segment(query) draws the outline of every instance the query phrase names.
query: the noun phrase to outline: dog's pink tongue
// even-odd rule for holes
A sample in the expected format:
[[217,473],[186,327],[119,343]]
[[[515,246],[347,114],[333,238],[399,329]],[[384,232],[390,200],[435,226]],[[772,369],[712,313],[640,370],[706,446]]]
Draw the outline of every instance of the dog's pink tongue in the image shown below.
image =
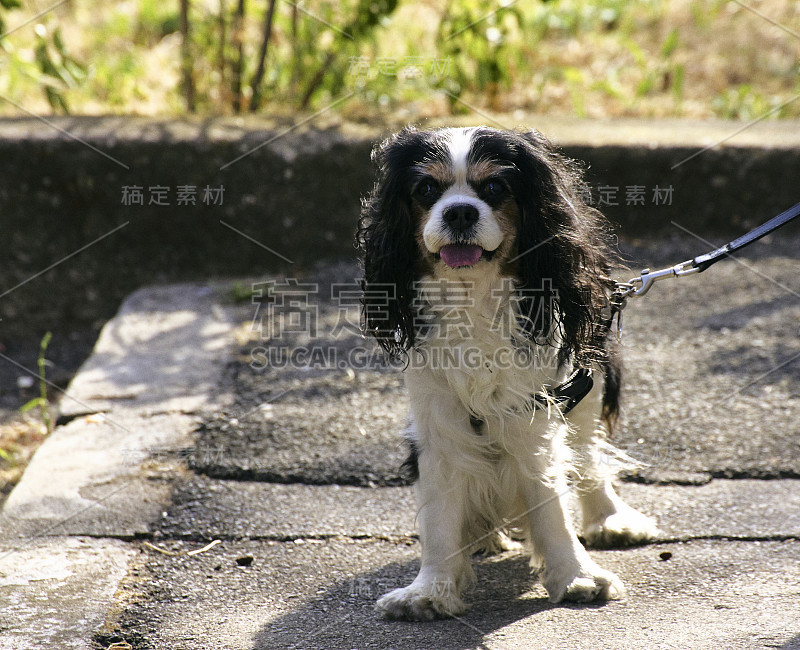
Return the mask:
[[458,244],[449,244],[442,247],[439,252],[441,258],[449,267],[454,268],[464,266],[472,266],[478,262],[481,256],[483,251],[481,247],[476,245]]

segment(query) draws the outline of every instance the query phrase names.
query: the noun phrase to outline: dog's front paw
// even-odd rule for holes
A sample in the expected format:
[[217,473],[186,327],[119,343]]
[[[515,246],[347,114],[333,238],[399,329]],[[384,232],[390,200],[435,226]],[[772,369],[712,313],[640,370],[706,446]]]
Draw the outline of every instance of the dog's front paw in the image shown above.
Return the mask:
[[592,560],[583,563],[576,569],[570,570],[558,569],[553,571],[545,569],[541,576],[541,581],[547,591],[551,601],[556,603],[564,600],[575,602],[588,602],[596,600],[611,600],[620,599],[625,596],[625,589],[623,584],[616,575],[596,565]]
[[468,607],[461,599],[453,586],[438,583],[431,585],[412,585],[394,590],[381,597],[376,604],[377,611],[386,618],[396,620],[429,621],[439,618],[462,615]]
[[601,519],[585,522],[583,536],[587,545],[599,548],[605,548],[627,546],[642,544],[655,539],[659,532],[654,520],[622,502],[616,512]]

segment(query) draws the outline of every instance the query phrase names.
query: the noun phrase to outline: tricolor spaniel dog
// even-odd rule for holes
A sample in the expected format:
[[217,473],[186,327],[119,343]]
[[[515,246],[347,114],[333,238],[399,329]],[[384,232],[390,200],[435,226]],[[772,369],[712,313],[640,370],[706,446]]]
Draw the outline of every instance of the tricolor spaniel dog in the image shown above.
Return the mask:
[[578,539],[563,501],[571,484],[577,493],[582,514],[582,536],[590,546],[636,544],[656,535],[655,522],[621,501],[610,484],[618,463],[608,462],[610,445],[605,442],[618,413],[620,367],[609,336],[612,251],[602,215],[584,202],[585,190],[576,164],[562,156],[541,134],[478,127],[419,131],[409,127],[379,145],[373,155],[379,178],[364,206],[357,239],[364,256],[363,318],[365,330],[392,356],[401,358],[411,403],[408,466],[415,475],[422,557],[419,573],[410,585],[386,593],[376,607],[387,618],[421,620],[464,613],[462,591],[474,577],[469,558],[475,550],[498,550],[518,546],[511,537],[527,541],[535,569],[552,602],[622,598],[625,587],[614,574],[596,565]]

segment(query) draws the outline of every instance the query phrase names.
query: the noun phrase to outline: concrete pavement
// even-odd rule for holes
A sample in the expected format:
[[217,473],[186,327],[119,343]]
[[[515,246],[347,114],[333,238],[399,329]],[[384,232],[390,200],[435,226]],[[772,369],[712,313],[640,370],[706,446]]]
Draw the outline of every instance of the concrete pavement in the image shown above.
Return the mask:
[[[279,367],[251,364],[254,350],[285,345],[294,349],[320,343],[344,353],[363,344],[351,326],[358,321],[355,306],[329,301],[332,288],[354,282],[355,266],[343,263],[306,272],[300,279],[317,287],[316,337],[300,330],[276,343],[261,318],[270,303],[235,304],[228,285],[180,285],[137,291],[105,329],[93,355],[71,385],[62,406],[64,424],[45,442],[5,505],[0,523],[0,648],[264,649],[269,648],[800,648],[800,253],[800,238],[772,238],[736,261],[723,262],[701,275],[662,283],[625,311],[626,380],[625,421],[614,443],[648,466],[628,476],[620,490],[632,504],[657,517],[663,532],[657,543],[633,549],[591,552],[600,564],[618,573],[629,589],[626,601],[587,605],[552,605],[530,577],[524,558],[513,554],[475,560],[478,585],[466,595],[473,608],[462,618],[423,624],[380,621],[371,608],[378,595],[413,578],[419,555],[413,496],[396,463],[403,456],[397,438],[406,402],[396,370],[379,366]],[[680,261],[706,247],[687,238],[626,247],[629,256],[655,266]],[[222,542],[192,555],[215,539]]]

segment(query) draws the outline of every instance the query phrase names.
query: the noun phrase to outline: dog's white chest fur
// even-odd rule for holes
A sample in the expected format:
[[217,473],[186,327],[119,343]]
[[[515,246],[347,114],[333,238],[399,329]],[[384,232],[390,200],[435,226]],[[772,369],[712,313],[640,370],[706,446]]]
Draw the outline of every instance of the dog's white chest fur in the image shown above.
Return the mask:
[[507,278],[489,278],[473,272],[465,272],[456,280],[440,280],[424,279],[420,283],[419,299],[425,324],[429,325],[427,334],[411,354],[411,366],[407,372],[407,384],[421,383],[425,390],[440,391],[445,387],[455,395],[469,414],[486,421],[505,419],[528,412],[533,395],[538,394],[546,384],[552,386],[563,380],[566,370],[558,367],[557,344],[531,345],[522,332],[516,303],[513,282]]

